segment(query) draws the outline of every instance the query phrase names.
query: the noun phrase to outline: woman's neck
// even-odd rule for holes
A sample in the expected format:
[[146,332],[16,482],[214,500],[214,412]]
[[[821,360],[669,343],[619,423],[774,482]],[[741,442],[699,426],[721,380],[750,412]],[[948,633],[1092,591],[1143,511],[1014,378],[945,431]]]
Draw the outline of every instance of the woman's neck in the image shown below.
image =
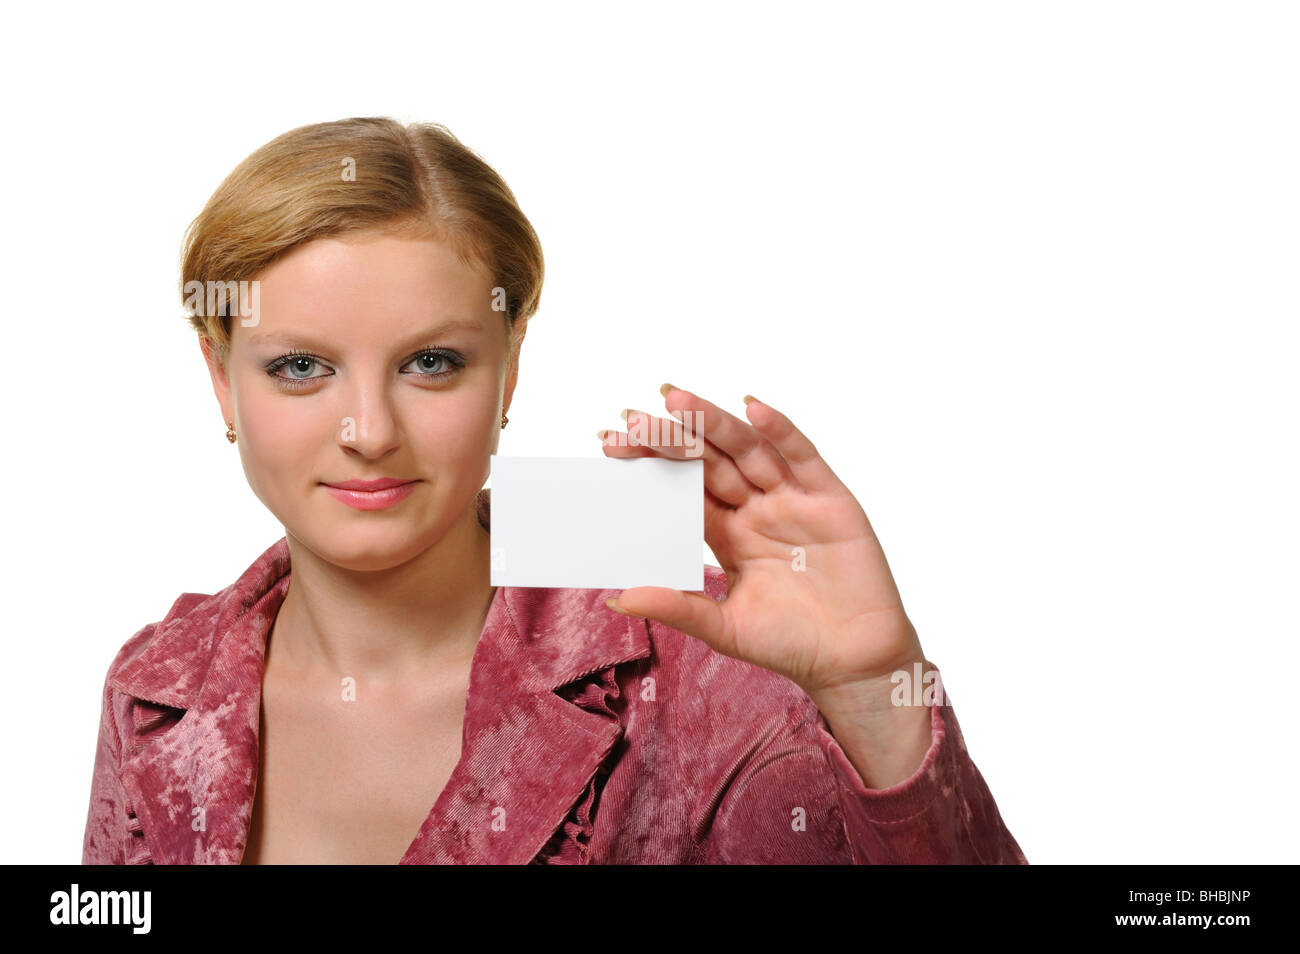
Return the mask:
[[272,629],[277,668],[307,672],[315,670],[367,679],[397,679],[450,665],[469,664],[495,594],[490,579],[490,533],[479,524],[473,504],[438,543],[406,564],[384,571],[348,571],[322,560],[290,534],[291,582]]

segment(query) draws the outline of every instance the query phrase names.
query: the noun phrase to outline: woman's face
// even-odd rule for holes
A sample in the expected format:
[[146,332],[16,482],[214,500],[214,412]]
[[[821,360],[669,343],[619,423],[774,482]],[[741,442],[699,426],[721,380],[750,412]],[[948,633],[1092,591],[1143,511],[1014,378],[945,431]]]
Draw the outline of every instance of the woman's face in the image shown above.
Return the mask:
[[[442,241],[367,233],[314,241],[290,252],[261,276],[257,316],[246,328],[238,315],[231,320],[231,344],[224,368],[204,349],[225,420],[234,422],[243,467],[252,490],[293,536],[320,558],[347,569],[376,570],[398,566],[434,546],[464,513],[487,478],[500,433],[499,421],[512,396],[517,374],[504,312],[495,309],[491,282],[483,273],[460,262]],[[376,493],[339,488],[348,481],[406,481],[402,486]]]

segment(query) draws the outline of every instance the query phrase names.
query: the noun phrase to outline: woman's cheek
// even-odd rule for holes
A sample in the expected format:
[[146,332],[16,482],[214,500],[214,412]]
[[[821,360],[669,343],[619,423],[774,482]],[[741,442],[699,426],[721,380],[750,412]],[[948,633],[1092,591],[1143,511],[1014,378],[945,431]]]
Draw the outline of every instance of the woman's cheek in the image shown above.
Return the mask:
[[454,461],[464,464],[491,451],[492,426],[494,405],[490,397],[473,392],[466,392],[452,400],[446,400],[437,410],[436,414],[422,414],[423,422],[410,432],[417,435],[419,456],[425,461]]
[[278,512],[289,509],[310,490],[314,479],[311,470],[316,461],[316,452],[313,448],[320,441],[313,441],[311,435],[320,428],[306,403],[259,395],[240,408],[244,428],[238,433],[242,448],[245,474],[254,493],[271,509]]

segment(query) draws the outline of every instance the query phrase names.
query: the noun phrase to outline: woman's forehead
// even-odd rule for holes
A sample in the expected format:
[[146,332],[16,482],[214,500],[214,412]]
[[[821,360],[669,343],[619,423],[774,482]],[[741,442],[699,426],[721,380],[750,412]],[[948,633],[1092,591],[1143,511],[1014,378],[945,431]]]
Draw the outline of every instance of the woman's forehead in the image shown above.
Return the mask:
[[400,345],[408,338],[478,337],[503,324],[501,310],[493,308],[494,290],[483,271],[464,264],[444,243],[426,239],[383,237],[360,240],[321,239],[295,250],[265,272],[256,284],[257,321],[232,322],[232,340],[241,336],[250,344],[302,345],[313,339],[341,345],[349,341],[393,340]]

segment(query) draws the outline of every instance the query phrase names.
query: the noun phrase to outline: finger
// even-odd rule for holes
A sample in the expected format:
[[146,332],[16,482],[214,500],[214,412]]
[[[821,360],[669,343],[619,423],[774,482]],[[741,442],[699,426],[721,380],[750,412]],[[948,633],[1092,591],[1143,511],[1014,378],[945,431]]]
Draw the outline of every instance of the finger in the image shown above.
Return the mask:
[[696,432],[703,434],[707,441],[731,458],[742,475],[750,482],[764,491],[770,491],[784,482],[798,483],[792,472],[774,446],[749,422],[743,421],[693,393],[670,385],[664,385],[666,403],[674,416],[690,412],[690,420]]
[[735,654],[735,639],[728,626],[720,603],[706,595],[660,587],[636,587],[623,590],[614,603],[628,614],[650,618],[701,640],[717,651],[729,655]]
[[645,449],[656,455],[676,459],[703,459],[704,482],[707,489],[720,499],[735,507],[742,506],[750,496],[761,491],[744,477],[731,459],[698,434],[674,419],[658,417],[639,410],[627,409],[628,433],[616,432],[619,439],[626,439],[629,447]]
[[754,427],[762,434],[781,455],[795,477],[806,489],[817,491],[840,488],[842,483],[809,439],[786,416],[769,405],[746,394],[746,413]]
[[676,418],[657,416],[642,410],[629,408],[621,412],[628,425],[628,436],[640,444],[654,447],[664,455],[680,459],[693,459],[703,456],[710,456],[718,460],[726,457],[717,448],[709,445],[702,435]]
[[[706,541],[716,548],[716,542],[709,541],[709,529],[717,519],[725,513],[732,511],[736,505],[725,499],[717,496],[708,485],[708,462],[705,466],[705,529]],[[633,445],[604,443],[602,448],[607,457],[618,458],[650,457],[657,456],[654,448],[642,445]],[[609,441],[616,440],[612,435],[626,437],[625,433],[612,430],[598,431],[598,436],[610,434]],[[750,487],[748,492],[758,492],[756,488]],[[726,460],[722,456],[718,455],[719,460]]]
[[602,429],[597,432],[597,436],[602,440],[602,449],[607,456],[620,458],[651,457],[659,456],[654,448],[644,445],[629,443],[627,433],[614,429]]

